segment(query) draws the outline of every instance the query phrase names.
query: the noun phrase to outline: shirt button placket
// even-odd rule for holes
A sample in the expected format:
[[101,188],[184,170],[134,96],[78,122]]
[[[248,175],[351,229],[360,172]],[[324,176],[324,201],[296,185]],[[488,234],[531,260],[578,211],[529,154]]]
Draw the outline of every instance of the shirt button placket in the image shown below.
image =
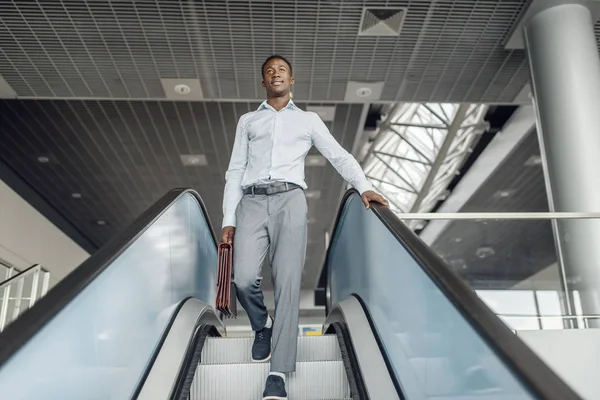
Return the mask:
[[276,113],[274,118],[273,120],[271,136],[272,137],[271,146],[270,161],[269,170],[269,174],[268,179],[271,180],[272,176],[273,157],[273,153],[275,145],[276,136],[275,136],[277,129],[277,118],[278,114]]

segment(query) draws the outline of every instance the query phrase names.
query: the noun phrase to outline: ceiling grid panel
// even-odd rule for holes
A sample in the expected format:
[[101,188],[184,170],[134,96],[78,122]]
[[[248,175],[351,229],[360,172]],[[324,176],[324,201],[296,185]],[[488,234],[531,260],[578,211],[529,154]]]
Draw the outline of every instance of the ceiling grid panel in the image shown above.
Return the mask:
[[[34,185],[37,191],[43,193],[46,197],[50,197],[53,201],[66,207],[67,197],[60,197],[54,191],[54,185],[58,183],[73,188],[77,178],[73,176],[72,171],[68,166],[54,164],[49,166],[51,179],[40,179],[39,174],[35,169],[40,168],[32,162],[30,153],[25,150],[20,143],[26,143],[27,148],[35,148],[36,146],[29,140],[22,138],[18,143],[15,136],[9,136],[8,140],[0,141],[3,148],[1,152],[3,158],[18,171],[20,175],[28,178]],[[70,205],[70,209],[79,216],[92,216],[98,213],[96,201],[82,203],[74,202]],[[12,129],[15,128],[9,120],[4,122]],[[24,160],[30,160],[29,164]]]
[[[66,120],[56,104],[39,104],[29,101],[21,109],[12,108],[13,114],[11,119],[20,121],[22,125],[18,131],[24,126],[33,137],[37,137],[42,146],[32,153],[32,157],[39,156],[50,158],[50,163],[58,163],[73,171],[88,171],[79,173],[80,179],[90,180],[88,193],[96,198],[101,198],[103,191],[113,192],[114,187],[101,178],[104,174],[101,164],[92,157],[92,164],[86,157],[89,153],[83,141],[75,139],[77,134],[71,123],[71,114]],[[91,183],[92,179],[96,181],[101,190],[96,189]],[[59,118],[53,118],[49,116],[58,113]],[[80,191],[80,188],[71,188],[75,191]]]
[[[478,102],[484,100],[494,102],[510,102],[528,80],[524,51],[504,51],[502,42],[530,0],[378,1],[336,1],[326,2],[315,0],[255,1],[228,1],[214,0],[169,2],[157,0],[137,1],[46,0],[26,2],[7,1],[0,4],[1,28],[6,41],[0,59],[0,73],[20,97],[140,99],[164,99],[166,95],[161,84],[162,79],[199,79],[205,98],[227,100],[261,100],[260,63],[271,53],[280,53],[293,61],[297,82],[294,92],[297,100],[343,102],[348,81],[383,82],[382,101]],[[360,31],[363,15],[375,15],[379,12],[391,13],[401,9],[399,36],[372,36]],[[506,88],[494,83],[497,76],[512,87]]]

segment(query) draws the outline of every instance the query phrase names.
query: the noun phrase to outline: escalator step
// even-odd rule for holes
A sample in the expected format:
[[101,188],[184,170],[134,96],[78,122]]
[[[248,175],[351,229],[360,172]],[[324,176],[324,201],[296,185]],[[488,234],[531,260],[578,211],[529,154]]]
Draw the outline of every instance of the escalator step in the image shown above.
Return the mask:
[[[233,338],[208,338],[205,343],[201,357],[201,364],[218,364],[247,363],[251,363],[251,349],[253,341],[253,337],[235,337]],[[342,359],[337,340],[336,335],[326,335],[322,336],[300,336],[298,339],[297,362],[312,361],[338,361]]]
[[[269,363],[242,363],[240,364],[227,364],[199,365],[196,374],[190,393],[190,400],[254,400],[262,398],[262,393],[269,370]],[[286,387],[288,394],[288,398],[296,400],[333,400],[350,399],[350,390],[342,361],[319,361],[315,362],[297,362],[296,367],[296,372],[288,374],[286,381]]]

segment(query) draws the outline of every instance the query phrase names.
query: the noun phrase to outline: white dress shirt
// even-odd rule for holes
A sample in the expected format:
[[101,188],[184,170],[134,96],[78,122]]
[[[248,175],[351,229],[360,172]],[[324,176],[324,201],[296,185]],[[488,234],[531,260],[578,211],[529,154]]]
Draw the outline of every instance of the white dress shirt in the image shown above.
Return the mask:
[[265,101],[258,109],[241,116],[238,122],[230,163],[225,176],[226,182],[224,193],[223,210],[224,216],[222,226],[236,226],[235,213],[243,194],[243,189],[254,185],[280,181],[296,184],[306,189],[304,169],[305,158],[313,144],[325,158],[329,161],[345,180],[356,188],[361,194],[372,188],[360,166],[353,156],[346,151],[333,137],[324,123],[316,113],[303,111],[290,100],[286,107],[277,111]]

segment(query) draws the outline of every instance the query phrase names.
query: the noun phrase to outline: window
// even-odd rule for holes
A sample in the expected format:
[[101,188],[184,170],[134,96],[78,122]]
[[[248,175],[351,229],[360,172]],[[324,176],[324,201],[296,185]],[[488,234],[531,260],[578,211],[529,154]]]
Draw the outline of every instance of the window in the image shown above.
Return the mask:
[[477,135],[486,128],[483,118],[485,114],[486,105],[429,104],[403,103],[393,107],[389,115],[381,125],[376,138],[368,145],[364,166],[368,179],[390,202],[390,207],[394,212],[429,212],[439,200],[445,198],[448,185],[467,157]]

